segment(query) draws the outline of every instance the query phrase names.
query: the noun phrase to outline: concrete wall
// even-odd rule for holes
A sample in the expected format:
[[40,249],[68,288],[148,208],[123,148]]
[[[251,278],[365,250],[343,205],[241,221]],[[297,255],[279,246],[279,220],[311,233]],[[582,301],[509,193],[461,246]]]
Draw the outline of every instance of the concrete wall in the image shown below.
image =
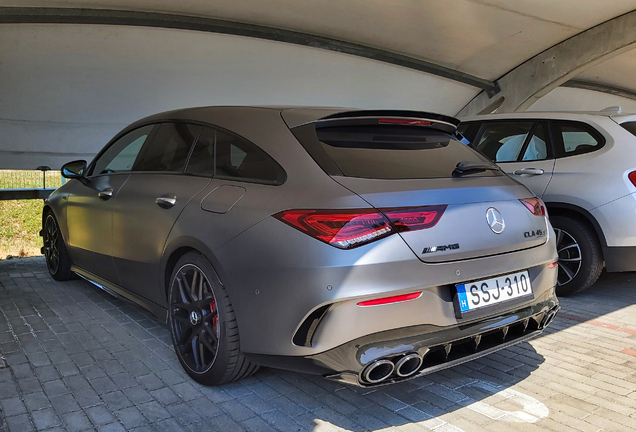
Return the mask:
[[0,26],[0,168],[31,169],[44,164],[56,169],[69,159],[89,159],[119,130],[134,120],[158,112],[182,107],[212,105],[280,104],[412,109],[454,114],[479,92],[474,88],[451,81],[395,66],[338,53],[288,44],[234,36],[174,30],[130,27],[65,25],[5,25]]
[[598,111],[611,106],[621,106],[623,113],[636,113],[636,101],[622,97],[604,93],[582,89],[559,87],[549,93],[532,105],[527,111]]

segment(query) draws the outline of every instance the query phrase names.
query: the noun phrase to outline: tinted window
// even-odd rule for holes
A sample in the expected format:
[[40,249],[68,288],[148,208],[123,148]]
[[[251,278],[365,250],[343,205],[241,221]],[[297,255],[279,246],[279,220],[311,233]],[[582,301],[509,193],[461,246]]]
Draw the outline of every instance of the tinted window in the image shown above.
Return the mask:
[[246,141],[238,137],[218,131],[216,132],[216,169],[215,176],[220,177],[241,178],[241,179],[262,181],[274,183],[282,183],[284,175],[281,175],[280,168],[270,157],[257,147]]
[[636,122],[625,122],[627,123],[622,123],[621,126],[632,134],[636,136]]
[[570,156],[590,152],[601,148],[604,143],[601,137],[593,130],[587,126],[582,124],[570,122],[555,122],[558,136],[561,139],[560,146],[561,153],[565,156]]
[[134,164],[134,171],[156,171],[179,172],[183,171],[191,147],[202,128],[201,126],[191,125],[183,123],[162,123],[153,138],[143,147],[137,162]]
[[[417,127],[367,125],[359,126],[321,127],[314,130],[320,143],[318,147],[305,138],[308,134],[301,131],[295,135],[305,142],[304,146],[327,173],[333,173],[326,159],[335,165],[340,174],[351,177],[386,179],[410,179],[451,177],[456,165],[461,161],[483,163],[484,159],[469,147],[458,142],[446,133]],[[496,171],[483,171],[473,175],[484,176],[501,175]],[[315,128],[314,124],[305,127]]]
[[148,125],[132,131],[120,138],[115,142],[97,159],[91,172],[91,175],[96,175],[117,172],[126,172],[131,170],[139,152],[148,137],[154,126]]
[[237,136],[210,128],[204,128],[194,148],[186,169],[187,173],[210,175],[218,177],[275,184],[283,184],[285,176],[284,171],[272,158],[256,146]]
[[474,143],[479,150],[490,159],[496,162],[508,162],[518,160],[527,138],[533,127],[533,122],[528,121],[526,122],[495,122],[482,124],[475,138]]
[[543,124],[539,123],[535,128],[532,136],[529,141],[525,146],[521,160],[526,161],[544,160],[547,159],[549,153],[549,148],[547,142],[547,135],[546,128]]
[[214,175],[214,149],[216,134],[216,130],[209,128],[204,128],[199,137],[186,167],[186,172],[195,174]]

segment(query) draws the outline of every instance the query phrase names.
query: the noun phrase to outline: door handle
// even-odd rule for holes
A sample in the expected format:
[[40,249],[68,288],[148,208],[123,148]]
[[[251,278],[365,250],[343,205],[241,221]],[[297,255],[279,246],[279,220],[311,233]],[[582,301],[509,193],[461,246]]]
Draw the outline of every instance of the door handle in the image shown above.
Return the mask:
[[113,190],[112,188],[108,188],[98,192],[98,197],[103,200],[107,200],[111,198],[113,194]]
[[521,168],[523,169],[516,170],[512,173],[515,175],[522,176],[532,176],[545,174],[543,169],[529,168]]
[[155,199],[156,204],[165,209],[168,209],[172,207],[176,204],[177,200],[175,195],[165,195]]

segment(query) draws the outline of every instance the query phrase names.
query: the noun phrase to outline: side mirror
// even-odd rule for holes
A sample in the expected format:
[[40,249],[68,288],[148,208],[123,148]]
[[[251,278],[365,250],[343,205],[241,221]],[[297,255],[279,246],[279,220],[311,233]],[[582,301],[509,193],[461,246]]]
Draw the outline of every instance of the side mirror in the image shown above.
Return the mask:
[[83,178],[86,170],[87,165],[86,161],[82,160],[78,160],[69,162],[62,166],[61,171],[62,176],[68,179],[76,179]]

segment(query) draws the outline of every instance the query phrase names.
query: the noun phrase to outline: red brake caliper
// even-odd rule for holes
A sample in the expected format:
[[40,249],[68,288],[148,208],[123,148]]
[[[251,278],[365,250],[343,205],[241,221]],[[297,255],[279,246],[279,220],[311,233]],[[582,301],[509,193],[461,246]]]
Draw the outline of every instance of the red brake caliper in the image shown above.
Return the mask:
[[[212,313],[214,313],[217,307],[216,305],[216,301],[214,299],[210,304],[210,309]],[[213,326],[216,327],[218,326],[218,310],[217,313],[213,318],[212,321]]]

